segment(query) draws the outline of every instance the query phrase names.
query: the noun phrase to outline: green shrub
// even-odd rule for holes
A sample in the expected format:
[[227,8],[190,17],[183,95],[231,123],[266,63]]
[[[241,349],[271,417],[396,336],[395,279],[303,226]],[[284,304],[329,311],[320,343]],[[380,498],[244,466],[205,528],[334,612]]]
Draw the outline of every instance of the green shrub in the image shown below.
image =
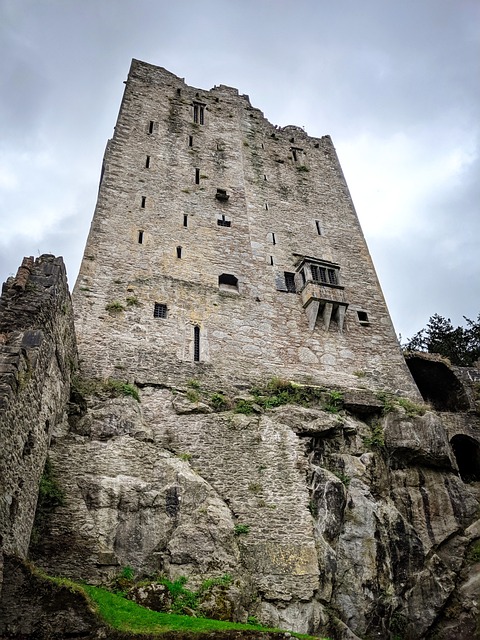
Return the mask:
[[200,396],[198,392],[194,389],[188,389],[186,393],[186,396],[188,400],[192,403],[198,403],[200,400]]
[[107,395],[111,397],[126,396],[131,396],[140,403],[139,389],[133,384],[114,379],[101,380],[94,378],[82,378],[76,375],[72,380],[71,391],[72,395],[78,394],[83,397],[91,395]]
[[343,404],[343,394],[338,391],[333,390],[328,393],[324,407],[325,410],[331,413],[338,413],[341,408],[342,408]]
[[253,403],[250,401],[242,399],[238,399],[236,403],[234,408],[234,412],[237,413],[246,414],[244,415],[249,415],[253,413]]
[[191,388],[196,390],[200,390],[201,386],[200,382],[198,380],[194,379],[189,379],[187,382],[187,386]]
[[136,306],[140,306],[140,303],[137,297],[135,296],[131,296],[126,298],[126,302],[128,307]]
[[229,403],[225,395],[221,393],[217,392],[213,394],[210,399],[210,402],[213,408],[217,411],[221,411],[225,410],[229,408]]
[[177,614],[181,614],[190,613],[196,609],[198,605],[198,594],[185,587],[188,580],[185,576],[180,576],[176,581],[171,581],[166,578],[162,578],[158,581],[167,588],[172,599],[171,612]]
[[65,501],[65,495],[63,489],[59,484],[52,464],[50,459],[47,455],[43,472],[40,480],[37,504],[31,536],[31,541],[34,545],[39,543],[43,534],[48,527],[50,518],[57,507],[62,506]]
[[381,449],[384,445],[384,432],[382,426],[379,422],[374,422],[370,427],[371,434],[364,438],[364,445],[370,449]]
[[125,310],[125,308],[121,302],[117,300],[109,302],[105,307],[105,310],[112,312],[120,312]]
[[480,562],[480,540],[473,543],[473,544],[468,551],[466,558],[468,563],[470,564],[474,564],[475,563]]
[[244,535],[248,535],[250,531],[250,526],[246,524],[236,524],[234,528],[234,535],[237,536]]
[[309,172],[309,168],[308,167],[304,165],[301,165],[297,167],[297,171],[302,172]]

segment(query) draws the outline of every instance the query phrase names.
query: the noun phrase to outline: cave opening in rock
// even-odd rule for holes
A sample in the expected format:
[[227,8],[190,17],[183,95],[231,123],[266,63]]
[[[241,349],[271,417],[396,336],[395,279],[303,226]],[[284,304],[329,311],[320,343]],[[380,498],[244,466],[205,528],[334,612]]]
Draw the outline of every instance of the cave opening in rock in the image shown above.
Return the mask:
[[467,483],[471,482],[480,481],[480,443],[468,436],[464,435],[455,435],[450,441],[459,469],[460,475],[463,481]]
[[406,356],[406,362],[424,400],[432,405],[435,410],[440,411],[464,411],[469,409],[469,402],[462,385],[454,373],[447,364],[442,361],[430,360],[420,356]]

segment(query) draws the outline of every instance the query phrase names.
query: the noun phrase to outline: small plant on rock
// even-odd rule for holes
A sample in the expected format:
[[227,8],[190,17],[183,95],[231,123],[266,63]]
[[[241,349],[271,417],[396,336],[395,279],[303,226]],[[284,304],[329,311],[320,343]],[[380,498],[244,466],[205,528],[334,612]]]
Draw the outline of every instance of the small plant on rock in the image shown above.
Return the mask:
[[234,528],[234,535],[237,536],[244,535],[248,535],[250,531],[250,526],[246,524],[236,524]]
[[116,313],[116,312],[120,312],[125,310],[125,308],[121,302],[117,300],[109,302],[105,307],[105,310]]

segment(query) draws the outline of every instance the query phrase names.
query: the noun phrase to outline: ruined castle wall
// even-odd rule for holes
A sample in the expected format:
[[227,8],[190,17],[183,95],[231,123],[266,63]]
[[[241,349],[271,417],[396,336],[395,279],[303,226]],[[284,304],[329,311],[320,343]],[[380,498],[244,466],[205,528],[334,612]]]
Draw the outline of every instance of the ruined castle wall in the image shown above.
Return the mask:
[[[404,363],[359,223],[330,137],[311,138],[299,127],[274,128],[237,90],[222,85],[206,91],[187,86],[183,80],[161,68],[133,61],[113,139],[107,147],[98,202],[74,295],[77,333],[85,371],[102,376],[126,377],[145,383],[170,383],[213,370],[216,375],[234,380],[274,376],[314,379],[318,383],[358,385],[359,379],[366,386],[418,394]],[[288,293],[284,273],[296,273],[301,255],[334,264],[338,286],[323,286],[321,296],[343,302],[347,309],[343,323],[336,305],[329,322],[319,313],[315,326],[304,307],[310,300],[305,292]],[[238,279],[238,287],[218,285],[223,273]],[[154,318],[154,303],[166,305],[166,318]],[[225,191],[229,199],[217,199],[217,189]],[[198,355],[195,351],[195,326],[199,331]]]
[[25,557],[29,542],[37,499],[39,482],[45,463],[48,447],[58,424],[64,421],[72,367],[78,365],[73,324],[73,315],[63,259],[48,255],[43,255],[37,259],[25,258],[15,278],[11,278],[4,284],[0,304],[0,429],[2,445],[0,460],[0,550]]

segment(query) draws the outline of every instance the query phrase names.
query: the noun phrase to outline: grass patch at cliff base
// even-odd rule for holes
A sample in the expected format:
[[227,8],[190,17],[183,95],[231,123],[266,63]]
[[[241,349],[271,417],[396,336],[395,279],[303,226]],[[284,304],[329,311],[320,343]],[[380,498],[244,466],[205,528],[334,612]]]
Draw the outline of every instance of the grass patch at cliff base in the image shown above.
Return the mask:
[[[264,632],[277,632],[281,630],[266,628],[259,625],[254,625],[222,621],[198,617],[163,613],[150,610],[112,593],[104,589],[83,584],[83,588],[93,602],[100,616],[112,627],[126,632],[137,633],[162,634],[170,631],[206,633],[214,631],[239,630],[251,631],[256,630]],[[295,637],[305,640],[316,640],[313,636],[294,633]]]

